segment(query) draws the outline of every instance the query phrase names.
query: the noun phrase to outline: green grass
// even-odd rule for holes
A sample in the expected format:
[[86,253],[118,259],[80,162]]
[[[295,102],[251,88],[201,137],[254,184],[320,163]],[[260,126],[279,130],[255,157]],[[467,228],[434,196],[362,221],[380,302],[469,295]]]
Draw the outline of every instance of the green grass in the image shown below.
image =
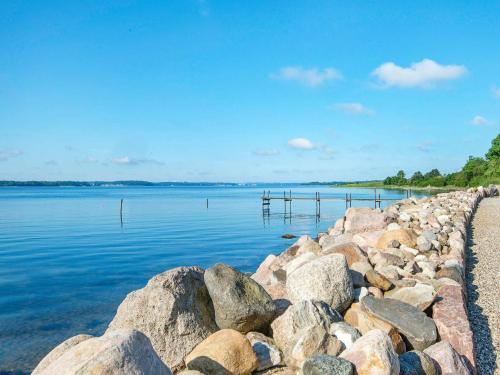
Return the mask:
[[334,185],[330,185],[333,187],[363,188],[375,188],[393,190],[406,190],[410,189],[418,191],[423,191],[436,190],[440,191],[459,190],[464,190],[464,187],[450,186],[434,187],[436,186],[423,186],[401,185],[384,185],[382,181],[375,181],[371,182],[356,182]]

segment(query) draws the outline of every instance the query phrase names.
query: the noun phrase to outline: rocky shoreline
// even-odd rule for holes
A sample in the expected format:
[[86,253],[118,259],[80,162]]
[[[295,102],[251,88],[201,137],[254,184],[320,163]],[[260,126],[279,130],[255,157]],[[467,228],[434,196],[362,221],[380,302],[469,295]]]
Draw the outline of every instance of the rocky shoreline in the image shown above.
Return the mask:
[[378,375],[417,374],[477,374],[472,334],[466,310],[465,259],[467,227],[482,197],[499,195],[496,186],[438,194],[430,198],[402,200],[384,209],[351,208],[328,231],[313,239],[305,235],[280,255],[269,255],[251,277],[227,265],[218,264],[206,270],[196,267],[179,267],[154,276],[144,288],[130,293],[118,308],[115,316],[102,336],[77,335],[65,341],[51,351],[33,371],[33,375],[76,374],[123,374],[246,375],[250,374],[315,375],[338,374]]

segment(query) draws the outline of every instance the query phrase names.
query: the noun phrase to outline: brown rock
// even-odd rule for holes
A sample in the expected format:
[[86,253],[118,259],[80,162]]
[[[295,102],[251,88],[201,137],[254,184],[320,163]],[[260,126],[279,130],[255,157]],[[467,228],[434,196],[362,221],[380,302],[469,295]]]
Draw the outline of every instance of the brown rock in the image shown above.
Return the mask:
[[398,229],[396,230],[388,231],[383,234],[380,238],[377,243],[377,248],[383,249],[389,247],[394,240],[398,241],[401,245],[405,245],[413,249],[416,245],[416,240],[417,236],[413,230],[405,229]]
[[368,292],[374,296],[376,298],[384,298],[384,293],[378,288],[371,286],[369,287],[368,288]]
[[473,347],[473,334],[471,330],[467,314],[464,295],[460,286],[447,285],[439,289],[432,309],[433,313],[433,318],[442,341],[448,341],[457,352],[467,358],[471,366],[475,367],[475,355]]
[[188,369],[199,371],[206,375],[250,375],[257,367],[258,363],[257,358],[248,339],[240,333],[231,329],[223,329],[212,334],[194,348],[194,349],[185,359]]
[[365,277],[366,279],[371,285],[376,287],[384,291],[386,291],[390,289],[393,285],[391,281],[389,280],[384,276],[378,272],[373,270],[370,270],[366,272]]
[[333,246],[328,248],[323,251],[323,254],[330,254],[334,253],[343,254],[346,258],[349,267],[356,262],[368,262],[368,258],[359,246],[352,242],[342,244]]

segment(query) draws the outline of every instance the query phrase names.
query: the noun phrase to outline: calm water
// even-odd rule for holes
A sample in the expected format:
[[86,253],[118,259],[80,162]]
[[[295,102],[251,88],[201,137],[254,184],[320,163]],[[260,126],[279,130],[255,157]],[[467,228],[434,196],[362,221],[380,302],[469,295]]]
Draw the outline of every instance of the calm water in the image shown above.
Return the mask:
[[[245,271],[253,271],[268,253],[279,253],[294,241],[279,237],[285,233],[317,235],[344,213],[344,202],[322,202],[321,220],[316,221],[314,201],[293,202],[294,217],[285,220],[282,214],[284,203],[275,201],[271,204],[271,216],[263,218],[260,198],[263,186],[247,187],[171,187],[27,188],[0,188],[0,373],[28,373],[47,352],[61,341],[78,333],[101,334],[113,316],[117,307],[129,291],[142,287],[154,274],[182,265],[197,265],[208,267],[217,262],[225,262]],[[344,196],[348,191],[357,196],[373,197],[372,189],[336,189],[314,186],[288,186],[294,193],[312,196],[319,190],[323,196]],[[381,191],[383,196],[401,197],[403,192]],[[119,202],[124,198],[123,226],[119,216]],[[282,194],[283,186],[266,186],[273,192]]]

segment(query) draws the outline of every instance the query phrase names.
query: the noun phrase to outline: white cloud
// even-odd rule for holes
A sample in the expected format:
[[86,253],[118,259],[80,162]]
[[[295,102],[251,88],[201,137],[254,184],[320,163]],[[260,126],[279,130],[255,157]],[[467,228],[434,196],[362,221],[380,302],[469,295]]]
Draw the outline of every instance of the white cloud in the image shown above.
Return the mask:
[[332,67],[321,69],[313,68],[307,69],[300,67],[289,66],[281,68],[279,72],[271,75],[271,78],[281,80],[294,81],[309,87],[317,87],[331,80],[338,80],[342,78],[341,73]]
[[279,155],[279,150],[275,149],[258,149],[253,152],[254,155],[261,156],[274,156]]
[[303,138],[293,138],[288,141],[288,145],[292,148],[304,150],[312,150],[316,148],[316,147],[309,139]]
[[131,158],[128,156],[122,156],[124,157],[119,157],[112,159],[112,163],[118,165],[134,166],[135,165],[149,164],[160,165],[164,165],[164,163],[155,159],[141,159]]
[[0,161],[8,161],[8,160],[19,156],[22,155],[22,151],[15,149],[13,150],[0,150]]
[[462,65],[442,65],[430,59],[425,59],[416,63],[412,63],[410,67],[400,67],[392,62],[388,62],[381,65],[372,72],[372,75],[378,78],[381,83],[385,86],[411,87],[430,88],[440,81],[453,80],[458,78],[465,74],[468,70]]
[[366,107],[360,103],[352,102],[354,103],[338,103],[333,106],[334,109],[340,110],[346,113],[356,115],[370,115],[370,116],[375,114],[375,111]]
[[473,125],[480,126],[487,125],[491,124],[491,121],[488,120],[482,116],[478,115],[477,115],[473,117],[473,119],[469,122]]

